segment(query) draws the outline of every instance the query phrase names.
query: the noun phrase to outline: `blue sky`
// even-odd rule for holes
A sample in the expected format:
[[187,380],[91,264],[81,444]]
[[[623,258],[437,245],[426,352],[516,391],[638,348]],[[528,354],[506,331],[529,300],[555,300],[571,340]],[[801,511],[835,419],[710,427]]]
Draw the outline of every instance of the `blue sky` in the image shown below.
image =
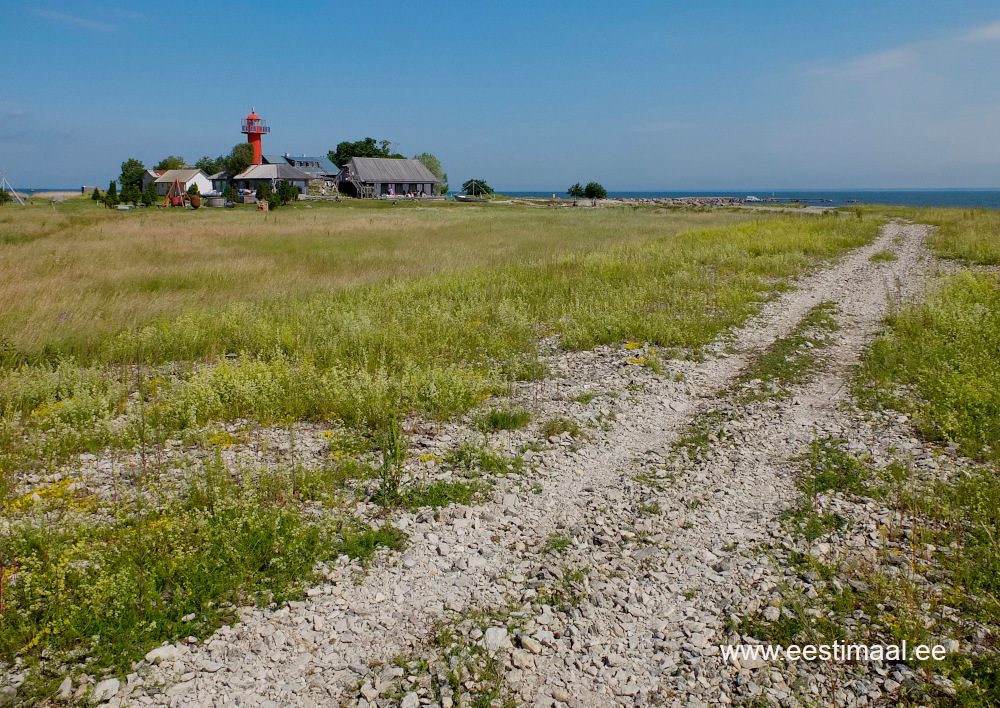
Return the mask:
[[272,127],[264,152],[324,154],[342,140],[389,138],[406,155],[427,151],[439,156],[453,186],[475,175],[505,190],[561,190],[573,182],[597,180],[611,190],[1000,187],[1000,7],[995,2],[847,1],[820,3],[766,2],[495,2],[436,0],[429,2],[188,3],[40,2],[0,5],[0,41],[4,74],[0,95],[0,163],[16,186],[57,187],[108,183],[126,157],[137,157],[150,166],[169,153],[194,161],[203,155],[217,156],[243,140],[238,123],[253,105]]

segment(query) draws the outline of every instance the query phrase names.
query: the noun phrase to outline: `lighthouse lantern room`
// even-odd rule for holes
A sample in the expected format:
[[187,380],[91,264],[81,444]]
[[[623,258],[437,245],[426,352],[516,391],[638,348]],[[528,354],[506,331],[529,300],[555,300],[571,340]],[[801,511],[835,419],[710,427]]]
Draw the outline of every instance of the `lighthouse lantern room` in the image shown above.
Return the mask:
[[254,154],[254,164],[262,164],[262,135],[268,133],[270,130],[265,121],[258,116],[253,108],[251,112],[243,121],[242,126],[242,133],[248,135],[248,142],[253,146]]

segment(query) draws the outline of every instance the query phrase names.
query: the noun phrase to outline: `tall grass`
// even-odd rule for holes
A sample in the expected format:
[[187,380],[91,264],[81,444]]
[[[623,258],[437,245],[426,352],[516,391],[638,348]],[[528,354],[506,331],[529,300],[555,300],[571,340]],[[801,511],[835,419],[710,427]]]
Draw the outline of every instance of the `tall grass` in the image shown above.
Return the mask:
[[888,396],[897,395],[900,386],[912,387],[912,399],[905,395],[899,404],[912,410],[921,429],[931,439],[956,442],[969,457],[1000,461],[1000,288],[996,276],[964,272],[943,278],[920,305],[899,309],[888,319],[888,332],[874,343],[865,363],[874,390]]
[[761,220],[769,217],[726,212],[660,212],[644,209],[611,209],[598,212],[502,208],[472,211],[365,203],[289,208],[265,215],[255,211],[227,210],[112,212],[76,199],[55,208],[5,209],[0,215],[0,334],[10,347],[29,358],[65,354],[85,356],[114,334],[192,310],[218,311],[232,303],[291,302],[331,290],[485,266],[538,264],[570,253],[584,253],[694,229]]
[[785,281],[825,258],[872,239],[877,223],[827,217],[768,220],[668,236],[599,251],[566,255],[537,264],[476,268],[342,290],[301,299],[235,304],[186,312],[113,337],[84,352],[90,366],[66,358],[54,363],[26,363],[0,370],[0,466],[57,461],[61,456],[110,444],[129,447],[219,419],[252,418],[259,421],[325,419],[372,427],[385,409],[447,418],[465,411],[515,378],[529,378],[540,374],[537,346],[541,334],[560,333],[564,347],[579,348],[626,340],[662,345],[700,346],[709,343],[724,330],[738,324]]

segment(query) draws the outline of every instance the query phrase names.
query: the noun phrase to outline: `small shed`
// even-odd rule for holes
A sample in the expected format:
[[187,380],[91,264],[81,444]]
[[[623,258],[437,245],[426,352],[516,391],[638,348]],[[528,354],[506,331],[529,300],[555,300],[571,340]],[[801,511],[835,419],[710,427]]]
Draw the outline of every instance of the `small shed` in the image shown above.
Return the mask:
[[354,157],[341,170],[338,176],[338,187],[339,191],[350,196],[361,197],[402,196],[406,195],[429,196],[433,194],[434,185],[441,183],[428,168],[417,160],[404,159]]

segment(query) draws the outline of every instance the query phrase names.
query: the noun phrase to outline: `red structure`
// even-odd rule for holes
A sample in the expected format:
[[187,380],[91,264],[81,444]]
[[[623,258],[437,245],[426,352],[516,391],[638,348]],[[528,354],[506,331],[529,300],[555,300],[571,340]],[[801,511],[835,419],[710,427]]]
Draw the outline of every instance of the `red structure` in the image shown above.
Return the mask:
[[251,113],[242,121],[242,133],[248,135],[248,142],[253,146],[254,152],[254,164],[258,165],[262,163],[262,135],[270,132],[269,128],[263,120],[252,109]]

